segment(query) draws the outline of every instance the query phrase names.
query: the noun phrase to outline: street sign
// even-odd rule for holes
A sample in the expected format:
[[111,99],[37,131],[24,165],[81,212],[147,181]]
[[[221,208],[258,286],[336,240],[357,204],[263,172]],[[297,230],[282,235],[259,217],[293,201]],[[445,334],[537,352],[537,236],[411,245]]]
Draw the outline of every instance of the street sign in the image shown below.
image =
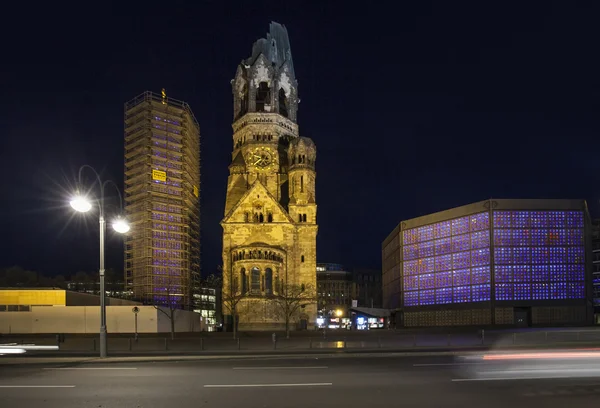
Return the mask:
[[139,308],[136,306],[132,308],[132,312],[136,314],[139,313]]

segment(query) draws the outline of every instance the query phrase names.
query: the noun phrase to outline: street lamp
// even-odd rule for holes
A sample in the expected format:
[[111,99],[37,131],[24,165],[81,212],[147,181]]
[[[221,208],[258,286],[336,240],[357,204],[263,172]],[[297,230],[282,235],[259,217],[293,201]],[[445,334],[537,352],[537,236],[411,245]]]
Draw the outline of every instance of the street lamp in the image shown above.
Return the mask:
[[[112,184],[115,188],[119,196],[120,207],[122,212],[122,206],[123,202],[121,193],[116,184],[110,180],[102,181],[95,169],[88,165],[84,165],[79,169],[78,180],[78,187],[82,186],[82,173],[85,168],[89,169],[93,172],[100,187],[100,194],[99,199],[94,200],[90,200],[85,194],[81,194],[79,189],[74,195],[70,201],[70,205],[75,211],[85,213],[91,210],[93,206],[93,201],[96,201],[99,209],[100,241],[100,259],[99,263],[100,291],[100,311],[101,315],[100,324],[100,358],[107,357],[107,341],[106,318],[106,308],[105,299],[106,295],[105,286],[104,247],[105,224],[104,211],[104,192],[107,185]],[[119,216],[112,222],[112,226],[115,231],[122,234],[126,233],[131,229],[125,218]]]

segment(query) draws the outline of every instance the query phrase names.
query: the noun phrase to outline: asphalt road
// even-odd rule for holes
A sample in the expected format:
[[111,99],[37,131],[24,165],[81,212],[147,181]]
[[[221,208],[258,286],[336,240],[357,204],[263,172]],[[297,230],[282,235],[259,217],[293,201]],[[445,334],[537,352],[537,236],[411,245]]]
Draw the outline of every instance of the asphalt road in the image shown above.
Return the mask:
[[396,407],[521,407],[542,406],[547,408],[568,406],[596,407],[600,391],[600,378],[576,378],[524,380],[507,378],[485,381],[477,380],[467,368],[470,363],[451,357],[401,357],[381,354],[348,356],[260,357],[251,359],[213,359],[190,361],[159,361],[155,362],[47,364],[0,365],[0,407],[30,407],[71,408],[96,407],[124,408],[251,407]]

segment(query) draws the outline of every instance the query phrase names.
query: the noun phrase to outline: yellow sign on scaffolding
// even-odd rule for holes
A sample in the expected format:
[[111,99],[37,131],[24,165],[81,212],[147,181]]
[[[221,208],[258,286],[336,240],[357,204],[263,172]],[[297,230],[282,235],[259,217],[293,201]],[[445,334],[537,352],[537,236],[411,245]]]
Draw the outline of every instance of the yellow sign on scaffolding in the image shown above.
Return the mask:
[[193,194],[197,197],[199,197],[199,190],[197,186],[193,186]]
[[166,104],[166,97],[167,99],[166,91],[163,87],[161,91],[162,99],[162,104]]
[[152,172],[152,176],[153,180],[155,180],[165,182],[166,180],[166,172],[158,170],[153,169]]

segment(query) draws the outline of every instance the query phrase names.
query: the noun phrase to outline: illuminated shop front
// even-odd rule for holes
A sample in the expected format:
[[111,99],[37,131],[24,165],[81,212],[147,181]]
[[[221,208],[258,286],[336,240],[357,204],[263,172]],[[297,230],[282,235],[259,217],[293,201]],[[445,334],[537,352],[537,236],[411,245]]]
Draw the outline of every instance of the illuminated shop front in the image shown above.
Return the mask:
[[585,254],[589,245],[589,216],[584,202],[572,200],[490,200],[402,222],[386,240],[383,246],[384,280],[384,297],[390,308],[398,310],[396,322],[406,326],[426,326],[508,324],[530,325],[541,324],[586,323],[591,318],[588,302],[591,296],[591,264]]

